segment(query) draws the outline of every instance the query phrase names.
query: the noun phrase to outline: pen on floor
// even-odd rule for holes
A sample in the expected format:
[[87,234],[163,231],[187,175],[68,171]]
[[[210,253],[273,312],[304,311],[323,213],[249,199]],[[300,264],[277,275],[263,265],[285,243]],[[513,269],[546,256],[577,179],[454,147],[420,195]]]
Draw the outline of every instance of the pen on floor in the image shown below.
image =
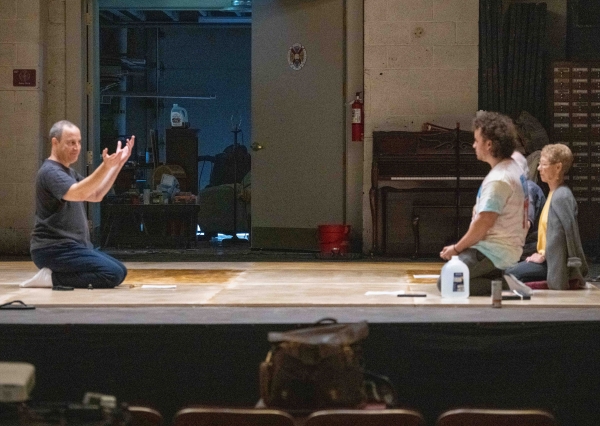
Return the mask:
[[404,293],[406,294],[397,294],[397,297],[425,297],[428,295],[420,293],[408,294]]

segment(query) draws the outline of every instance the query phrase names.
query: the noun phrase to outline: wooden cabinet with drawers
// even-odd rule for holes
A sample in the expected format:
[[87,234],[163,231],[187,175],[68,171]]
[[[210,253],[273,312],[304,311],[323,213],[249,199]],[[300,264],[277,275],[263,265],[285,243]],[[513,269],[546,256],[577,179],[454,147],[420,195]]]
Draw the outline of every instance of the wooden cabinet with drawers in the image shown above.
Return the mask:
[[578,202],[580,231],[584,244],[589,243],[598,250],[600,249],[600,225],[598,219],[600,212],[600,62],[555,62],[552,69],[553,79],[551,106],[552,116],[552,143],[563,143],[569,146],[574,156],[574,162],[566,181]]
[[553,142],[567,144],[571,149],[574,156],[574,162],[567,181],[579,203],[594,205],[600,209],[600,62],[554,62],[553,67],[552,134]]

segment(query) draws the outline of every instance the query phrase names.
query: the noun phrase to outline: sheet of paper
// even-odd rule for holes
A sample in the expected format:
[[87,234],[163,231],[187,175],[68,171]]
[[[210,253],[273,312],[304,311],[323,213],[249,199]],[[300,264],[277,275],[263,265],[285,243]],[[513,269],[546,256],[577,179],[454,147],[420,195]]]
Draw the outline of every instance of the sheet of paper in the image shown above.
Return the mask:
[[141,288],[144,289],[174,289],[178,286],[174,285],[142,285]]
[[420,275],[414,275],[412,276],[416,279],[438,279],[440,275],[438,274],[422,274]]
[[367,291],[364,296],[370,296],[387,295],[396,296],[400,294],[404,294],[407,293],[403,290],[399,290],[401,291]]

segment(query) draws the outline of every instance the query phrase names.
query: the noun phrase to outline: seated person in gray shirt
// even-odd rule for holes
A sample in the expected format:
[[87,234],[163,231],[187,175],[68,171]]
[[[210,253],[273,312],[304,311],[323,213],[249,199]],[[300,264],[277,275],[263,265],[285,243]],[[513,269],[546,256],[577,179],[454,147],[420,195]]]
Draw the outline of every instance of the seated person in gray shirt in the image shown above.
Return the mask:
[[51,154],[44,162],[38,172],[36,180],[36,204],[35,223],[31,240],[30,249],[32,260],[40,270],[34,277],[20,284],[21,287],[47,287],[59,286],[79,288],[113,288],[123,282],[127,273],[126,267],[119,261],[104,253],[93,249],[91,242],[84,202],[100,202],[111,188],[122,167],[128,159],[134,146],[135,136],[131,137],[123,147],[119,141],[115,153],[109,155],[106,147],[102,153],[102,162],[91,175],[85,178],[69,166],[76,162],[81,151],[81,134],[79,128],[69,121],[63,120],[54,124],[50,130]]

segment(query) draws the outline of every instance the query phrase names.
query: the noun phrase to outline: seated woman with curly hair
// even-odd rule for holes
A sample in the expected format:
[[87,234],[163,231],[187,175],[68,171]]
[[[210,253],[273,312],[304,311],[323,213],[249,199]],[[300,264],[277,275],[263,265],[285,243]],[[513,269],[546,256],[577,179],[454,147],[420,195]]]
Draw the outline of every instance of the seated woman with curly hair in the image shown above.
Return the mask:
[[588,273],[588,268],[582,247],[577,219],[578,210],[577,203],[571,191],[564,183],[564,178],[573,163],[573,156],[569,148],[563,144],[551,144],[545,146],[542,150],[538,168],[542,181],[548,184],[550,191],[540,217],[538,231],[537,251],[523,261],[505,271],[508,281],[511,276],[523,282],[546,281],[549,289],[564,290],[585,286],[584,276]]

